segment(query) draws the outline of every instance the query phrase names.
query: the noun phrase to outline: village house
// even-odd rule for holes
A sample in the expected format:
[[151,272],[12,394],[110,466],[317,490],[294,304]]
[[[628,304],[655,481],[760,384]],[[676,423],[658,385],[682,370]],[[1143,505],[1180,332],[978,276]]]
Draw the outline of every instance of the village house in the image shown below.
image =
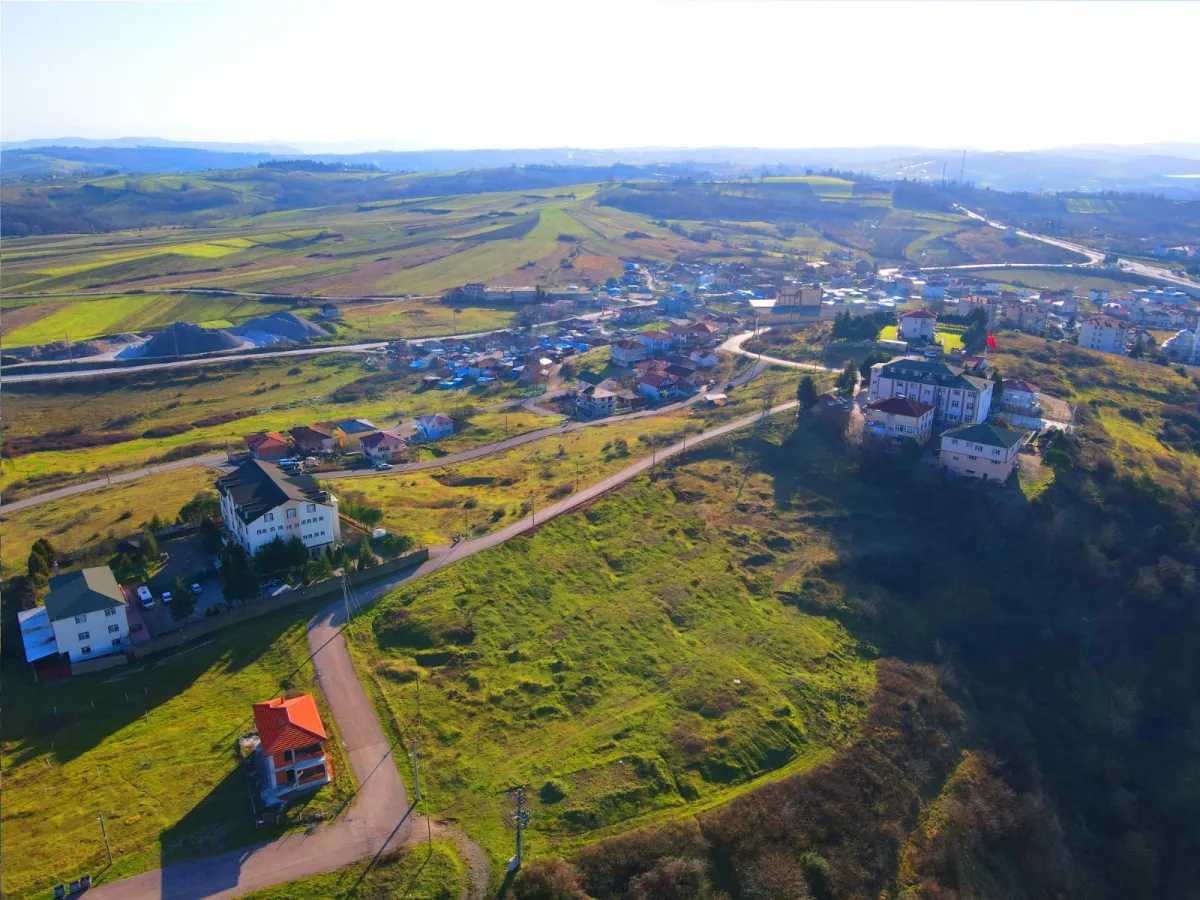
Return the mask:
[[1081,320],[1078,346],[1103,352],[1124,355],[1135,330],[1130,323],[1100,316],[1094,316]]
[[700,368],[711,368],[717,365],[719,358],[715,353],[706,349],[698,348],[691,351],[688,357],[692,364]]
[[415,432],[412,438],[413,442],[428,443],[454,434],[454,422],[451,417],[443,413],[418,416],[414,421]]
[[226,535],[252,555],[260,548],[276,538],[286,541],[294,537],[299,538],[313,555],[340,543],[340,525],[336,496],[320,488],[312,475],[301,474],[287,475],[274,463],[251,459],[242,464],[232,473],[217,480],[216,485]]
[[271,461],[286,457],[291,451],[287,440],[280,432],[260,432],[245,436],[244,441],[252,457],[259,459]]
[[335,442],[334,435],[329,431],[318,426],[305,426],[294,427],[288,433],[297,451],[305,453],[328,451],[333,449]]
[[637,378],[636,383],[639,392],[652,402],[656,403],[666,401],[680,396],[682,392],[674,380],[667,376],[651,372]]
[[1037,396],[1040,390],[1038,384],[1022,379],[1005,379],[1002,383],[1003,387],[1002,400],[1002,406],[1026,415],[1039,415],[1041,407]]
[[619,384],[611,379],[604,379],[599,384],[589,385],[576,395],[576,410],[581,417],[590,418],[605,417],[630,411],[634,407],[637,397],[632,391],[622,389]]
[[258,740],[255,755],[264,781],[263,798],[268,806],[276,804],[295,791],[319,787],[330,782],[333,774],[322,745],[328,738],[312,695],[306,694],[293,698],[279,697],[252,705]]
[[51,577],[48,582],[49,590],[42,606],[18,613],[18,621],[28,663],[48,657],[66,655],[72,663],[112,653],[123,652],[129,646],[129,626],[127,616],[127,599],[108,566],[98,566]]
[[610,359],[614,364],[627,367],[648,357],[650,350],[647,345],[639,341],[630,339],[617,342],[610,347]]
[[919,344],[933,342],[937,315],[927,310],[919,309],[901,314],[899,322],[898,337],[901,340]]
[[939,466],[945,471],[952,475],[1000,483],[1006,482],[1016,467],[1019,451],[1028,433],[983,423],[955,427],[941,434]]
[[1182,329],[1164,342],[1163,349],[1171,360],[1187,365],[1200,365],[1200,342],[1197,338],[1195,332],[1189,329]]
[[355,418],[334,423],[332,430],[338,444],[348,450],[357,450],[362,438],[379,430],[374,424],[364,419]]
[[360,442],[360,449],[364,458],[375,464],[395,462],[403,458],[406,443],[399,435],[386,431],[378,431],[363,438]]
[[888,397],[904,397],[935,407],[935,419],[949,423],[976,423],[985,421],[990,408],[993,386],[987,379],[965,374],[964,369],[936,360],[902,357],[886,363],[876,363],[871,369],[869,398],[871,402]]
[[643,344],[651,352],[665,352],[672,348],[676,342],[675,336],[665,331],[647,331],[635,334],[635,339]]
[[886,397],[871,402],[864,408],[863,440],[874,441],[888,448],[900,447],[905,440],[912,440],[923,446],[931,438],[935,408],[930,404],[902,397]]

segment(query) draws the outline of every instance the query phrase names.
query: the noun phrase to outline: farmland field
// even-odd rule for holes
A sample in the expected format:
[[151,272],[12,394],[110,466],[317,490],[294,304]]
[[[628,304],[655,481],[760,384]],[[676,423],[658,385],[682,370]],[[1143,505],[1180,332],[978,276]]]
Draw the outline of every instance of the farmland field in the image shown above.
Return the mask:
[[[245,776],[236,754],[236,735],[252,730],[251,705],[293,688],[316,690],[309,660],[303,609],[257,619],[253,628],[225,630],[207,641],[158,661],[148,677],[136,678],[134,668],[39,688],[26,678],[5,678],[5,734],[2,746],[5,798],[2,831],[5,853],[4,896],[23,897],[91,871],[107,882],[183,859],[202,857],[275,836],[277,829],[256,829],[247,795]],[[335,724],[321,698],[322,720],[333,738],[327,743],[336,781],[289,810],[289,825],[295,828],[318,812],[328,819],[356,791],[353,772],[341,752]],[[107,869],[96,819],[104,813],[115,864]]]

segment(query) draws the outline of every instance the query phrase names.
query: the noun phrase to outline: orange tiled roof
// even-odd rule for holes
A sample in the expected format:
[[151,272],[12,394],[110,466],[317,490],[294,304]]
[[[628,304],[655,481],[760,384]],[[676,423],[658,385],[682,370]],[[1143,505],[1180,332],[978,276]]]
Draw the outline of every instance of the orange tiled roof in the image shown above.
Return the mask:
[[307,746],[327,738],[312,695],[306,694],[292,699],[277,698],[254,704],[253,713],[263,752],[270,754]]

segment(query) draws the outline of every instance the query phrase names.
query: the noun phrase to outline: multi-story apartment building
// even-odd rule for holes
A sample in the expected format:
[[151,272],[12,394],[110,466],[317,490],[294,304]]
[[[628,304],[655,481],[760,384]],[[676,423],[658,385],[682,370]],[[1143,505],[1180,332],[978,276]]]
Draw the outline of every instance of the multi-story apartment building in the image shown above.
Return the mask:
[[226,534],[252,555],[260,548],[276,538],[286,541],[294,537],[299,538],[314,556],[328,547],[340,545],[340,527],[337,498],[320,487],[310,474],[287,475],[274,463],[250,459],[233,472],[216,482]]
[[1136,330],[1130,323],[1103,316],[1094,316],[1082,320],[1080,324],[1079,346],[1104,352],[1125,355],[1128,345]]
[[869,399],[873,401],[889,397],[903,397],[935,407],[934,420],[950,423],[979,423],[985,421],[990,408],[993,387],[991,381],[966,374],[964,369],[943,362],[918,358],[903,357],[872,366]]

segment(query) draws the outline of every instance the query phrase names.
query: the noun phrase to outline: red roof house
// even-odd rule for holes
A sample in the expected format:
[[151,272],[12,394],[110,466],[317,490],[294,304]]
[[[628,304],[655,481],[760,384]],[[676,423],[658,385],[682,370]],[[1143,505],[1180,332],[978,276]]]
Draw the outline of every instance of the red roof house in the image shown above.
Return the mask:
[[278,802],[281,796],[295,790],[327,784],[331,778],[331,771],[323,750],[323,742],[328,739],[312,695],[306,694],[288,700],[281,697],[254,704],[253,713],[260,743],[259,748],[266,777],[264,797],[269,805]]
[[245,436],[244,441],[250,451],[251,455],[258,459],[267,460],[275,460],[285,457],[289,451],[289,446],[287,440],[281,433],[274,431],[270,432],[261,432]]

